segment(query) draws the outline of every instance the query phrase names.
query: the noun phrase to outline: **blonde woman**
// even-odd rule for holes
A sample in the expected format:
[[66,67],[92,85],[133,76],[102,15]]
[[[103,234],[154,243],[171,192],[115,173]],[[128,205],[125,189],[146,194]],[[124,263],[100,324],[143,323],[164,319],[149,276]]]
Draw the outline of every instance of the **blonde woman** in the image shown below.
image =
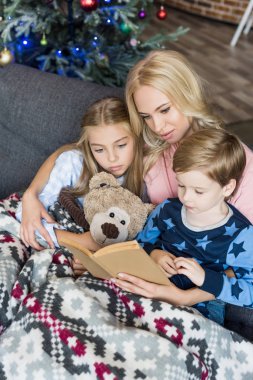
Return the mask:
[[[126,86],[126,100],[130,117],[130,121],[137,134],[143,135],[147,147],[144,174],[145,181],[151,202],[157,204],[169,197],[177,197],[177,184],[172,167],[172,161],[175,150],[183,139],[194,131],[211,127],[220,128],[223,123],[211,112],[203,83],[186,58],[176,51],[163,50],[152,52],[136,64],[129,73]],[[253,186],[253,153],[248,147],[244,146],[247,162],[237,191],[229,201],[234,205],[253,223],[253,205],[251,193]]]

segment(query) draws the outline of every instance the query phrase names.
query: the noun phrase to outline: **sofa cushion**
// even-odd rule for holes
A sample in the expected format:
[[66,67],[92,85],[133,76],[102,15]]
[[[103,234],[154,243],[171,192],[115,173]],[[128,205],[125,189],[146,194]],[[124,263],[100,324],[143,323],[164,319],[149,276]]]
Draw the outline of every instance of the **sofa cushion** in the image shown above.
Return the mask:
[[82,117],[88,106],[96,100],[108,96],[123,96],[123,90],[119,88],[111,88],[78,79],[63,77],[53,74],[46,73],[26,66],[14,63],[0,69],[0,153],[1,167],[0,198],[6,197],[10,193],[24,189],[30,182],[41,164],[55,149],[64,144],[76,140],[80,133],[80,126]]

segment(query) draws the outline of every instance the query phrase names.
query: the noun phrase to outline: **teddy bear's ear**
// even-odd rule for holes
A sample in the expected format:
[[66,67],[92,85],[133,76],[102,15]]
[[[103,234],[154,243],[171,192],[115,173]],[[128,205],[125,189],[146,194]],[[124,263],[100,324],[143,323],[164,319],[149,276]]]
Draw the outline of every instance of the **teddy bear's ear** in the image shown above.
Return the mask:
[[118,187],[120,186],[118,182],[114,176],[112,174],[104,172],[102,172],[95,174],[90,180],[89,184],[89,188],[90,190],[97,189],[104,187],[106,188],[113,187]]
[[148,214],[149,214],[153,211],[156,206],[152,204],[148,203],[145,203],[145,206]]

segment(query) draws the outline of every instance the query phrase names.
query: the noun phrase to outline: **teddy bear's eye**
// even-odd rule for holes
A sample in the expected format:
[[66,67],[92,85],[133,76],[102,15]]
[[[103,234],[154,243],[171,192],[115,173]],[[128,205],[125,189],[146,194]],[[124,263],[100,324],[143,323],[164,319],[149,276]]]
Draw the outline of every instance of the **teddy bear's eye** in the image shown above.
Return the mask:
[[127,224],[126,223],[125,219],[124,221],[123,219],[120,223],[123,225]]
[[102,183],[101,182],[100,187],[105,187],[106,185],[106,183]]
[[114,218],[115,214],[112,212],[108,215],[112,218]]

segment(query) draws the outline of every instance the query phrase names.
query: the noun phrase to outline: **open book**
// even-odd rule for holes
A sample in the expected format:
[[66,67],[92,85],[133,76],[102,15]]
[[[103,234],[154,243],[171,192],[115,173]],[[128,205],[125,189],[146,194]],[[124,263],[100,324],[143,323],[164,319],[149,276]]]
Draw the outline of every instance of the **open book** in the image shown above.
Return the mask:
[[86,248],[71,240],[65,239],[61,239],[61,245],[66,247],[84,266],[94,277],[105,279],[115,278],[119,272],[124,272],[154,283],[168,285],[169,281],[166,275],[137,242],[136,240],[119,243],[117,243],[104,247],[93,253]]

